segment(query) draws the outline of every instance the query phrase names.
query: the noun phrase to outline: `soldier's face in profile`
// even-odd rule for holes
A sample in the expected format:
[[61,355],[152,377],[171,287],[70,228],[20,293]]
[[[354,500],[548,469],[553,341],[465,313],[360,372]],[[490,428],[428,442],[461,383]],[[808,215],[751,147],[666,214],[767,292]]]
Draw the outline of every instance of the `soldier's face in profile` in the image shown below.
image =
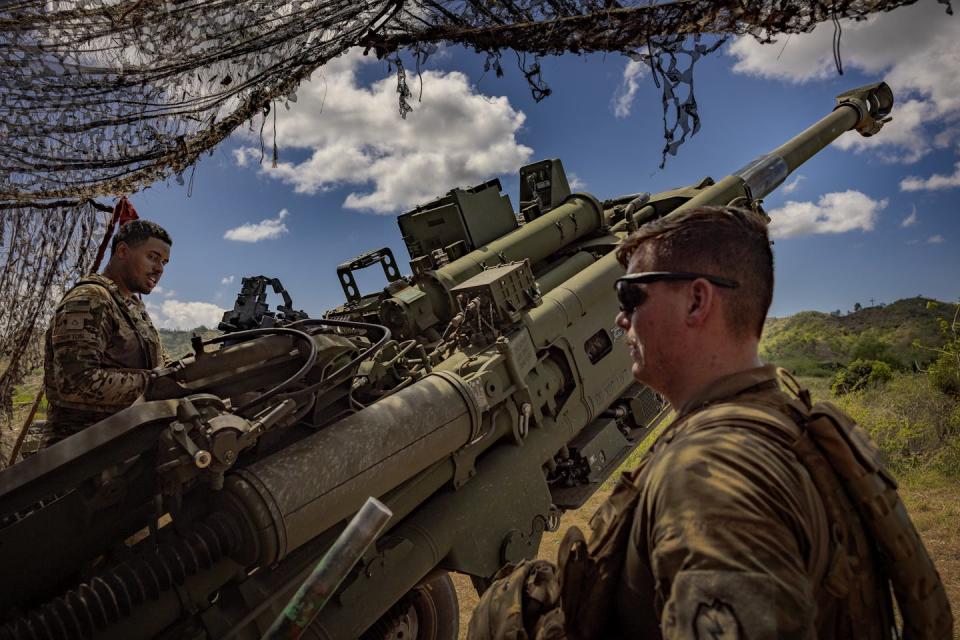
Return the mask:
[[[679,359],[676,347],[682,343],[678,333],[682,325],[682,296],[678,294],[682,284],[663,282],[653,282],[646,284],[629,285],[644,288],[643,302],[635,306],[628,314],[621,311],[616,318],[616,324],[626,331],[627,346],[632,360],[632,374],[636,380],[662,392],[666,388]],[[627,273],[637,273],[657,270],[651,257],[641,248],[631,257]]]
[[170,256],[170,245],[157,238],[150,237],[144,242],[132,247],[123,243],[118,247],[125,269],[126,288],[134,293],[149,294],[159,282]]

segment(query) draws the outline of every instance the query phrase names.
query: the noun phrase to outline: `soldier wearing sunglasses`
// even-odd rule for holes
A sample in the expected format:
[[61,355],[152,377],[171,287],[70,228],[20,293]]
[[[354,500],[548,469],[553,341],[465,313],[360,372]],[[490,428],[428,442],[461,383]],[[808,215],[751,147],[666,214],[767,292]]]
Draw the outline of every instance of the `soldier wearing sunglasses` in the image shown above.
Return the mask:
[[[892,625],[890,598],[872,550],[859,558],[837,534],[813,479],[781,434],[744,425],[757,407],[780,411],[799,424],[795,398],[781,390],[777,369],[761,364],[757,348],[774,290],[773,259],[765,220],[754,212],[728,207],[702,207],[678,213],[645,225],[621,244],[617,257],[628,272],[615,283],[620,309],[616,323],[625,330],[634,378],[660,392],[677,414],[636,469],[622,475],[609,498],[592,518],[589,544],[575,527],[568,532],[559,550],[559,568],[545,561],[526,562],[489,588],[481,600],[470,626],[470,639],[520,637],[545,639],[642,638],[889,638]],[[857,519],[845,532],[862,541],[864,526]],[[515,625],[527,635],[511,635]]]

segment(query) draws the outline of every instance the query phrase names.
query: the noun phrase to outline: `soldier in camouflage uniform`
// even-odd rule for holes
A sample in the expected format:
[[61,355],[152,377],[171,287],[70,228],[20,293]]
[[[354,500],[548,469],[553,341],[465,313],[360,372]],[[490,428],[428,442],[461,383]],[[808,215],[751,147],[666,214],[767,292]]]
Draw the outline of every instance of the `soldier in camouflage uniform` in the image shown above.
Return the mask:
[[[809,394],[790,395],[781,390],[776,369],[759,362],[758,343],[773,293],[773,262],[765,222],[756,214],[736,208],[696,208],[646,225],[622,244],[617,255],[629,274],[616,283],[621,310],[616,323],[626,331],[634,378],[661,392],[676,412],[676,418],[634,470],[621,476],[613,492],[591,520],[591,540],[572,527],[560,547],[558,567],[541,559],[508,569],[483,595],[470,623],[470,640],[660,638],[681,639],[890,638],[893,622],[890,593],[871,539],[842,490],[822,489],[823,472],[810,473],[795,447],[810,407]],[[925,613],[933,631],[914,637],[949,637],[950,611],[940,586]],[[940,584],[931,565],[920,591]],[[776,428],[770,425],[769,414],[781,417]]]
[[147,390],[150,370],[168,364],[159,336],[140,298],[140,294],[149,294],[157,284],[169,259],[172,242],[168,233],[157,224],[144,220],[134,220],[122,226],[112,240],[110,260],[101,274],[88,274],[66,294],[58,306],[46,336],[45,369],[45,390],[49,405],[47,424],[43,427],[40,446],[49,446],[125,408]]

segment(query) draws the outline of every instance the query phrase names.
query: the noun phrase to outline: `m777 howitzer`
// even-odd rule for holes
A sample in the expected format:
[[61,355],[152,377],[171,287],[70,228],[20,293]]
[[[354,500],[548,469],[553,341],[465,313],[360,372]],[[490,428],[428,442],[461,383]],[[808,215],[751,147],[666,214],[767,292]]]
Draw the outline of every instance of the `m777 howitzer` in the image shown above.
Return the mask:
[[[535,556],[544,530],[556,528],[561,510],[579,507],[664,415],[660,398],[631,380],[631,363],[614,320],[618,308],[612,284],[622,271],[613,253],[618,242],[637,226],[692,206],[735,204],[761,211],[760,201],[796,168],[844,132],[877,133],[893,105],[890,89],[882,83],[842,94],[834,111],[789,142],[728,177],[658,194],[631,195],[602,202],[587,194],[570,194],[559,161],[544,161],[521,169],[521,224],[496,180],[448,195],[398,217],[414,274],[402,278],[390,250],[373,251],[337,268],[348,302],[320,319],[305,318],[286,296],[282,315],[272,315],[261,302],[267,277],[248,280],[218,339],[194,342],[195,354],[158,373],[160,392],[0,473],[0,554],[5,578],[0,585],[0,638],[260,638],[350,519],[370,495],[381,499],[394,514],[384,534],[363,558],[306,632],[313,638],[455,638],[458,624],[457,600],[447,572],[467,573],[481,587],[503,564]],[[353,272],[380,263],[390,284],[381,292],[361,297]]]

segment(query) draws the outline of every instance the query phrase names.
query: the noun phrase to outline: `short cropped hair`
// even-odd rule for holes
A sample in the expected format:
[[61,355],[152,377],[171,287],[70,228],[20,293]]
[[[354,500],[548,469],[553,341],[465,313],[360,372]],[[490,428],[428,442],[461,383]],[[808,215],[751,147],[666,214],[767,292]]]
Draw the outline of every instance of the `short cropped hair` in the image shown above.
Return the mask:
[[137,246],[145,242],[151,238],[156,238],[167,244],[172,246],[172,239],[166,230],[156,223],[148,220],[141,219],[137,219],[128,222],[119,228],[117,232],[113,237],[111,245],[111,252],[115,252],[118,245],[122,242],[131,247]]
[[648,247],[654,263],[649,269],[659,271],[689,271],[729,278],[740,283],[737,289],[725,289],[723,296],[730,302],[725,306],[727,322],[734,334],[741,337],[760,336],[772,300],[774,284],[773,257],[765,219],[758,213],[735,207],[703,206],[663,217],[645,225],[622,241],[617,250],[617,259],[626,269],[632,256],[641,246]]

